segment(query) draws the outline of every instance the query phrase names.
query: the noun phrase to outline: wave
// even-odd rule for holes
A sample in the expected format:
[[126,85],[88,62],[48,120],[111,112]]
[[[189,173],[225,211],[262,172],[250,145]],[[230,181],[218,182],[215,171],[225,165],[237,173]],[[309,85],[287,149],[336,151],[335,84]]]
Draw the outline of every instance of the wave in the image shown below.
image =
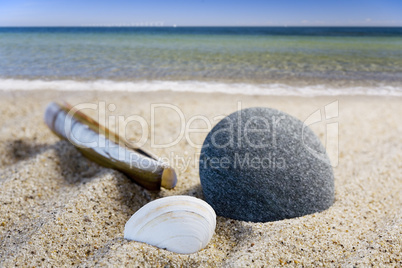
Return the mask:
[[328,85],[322,85],[302,86],[300,87],[274,83],[270,84],[225,83],[217,82],[183,81],[120,81],[100,80],[90,81],[56,80],[52,81],[36,80],[0,79],[0,90],[12,91],[15,90],[47,90],[70,91],[91,91],[95,90],[102,91],[148,92],[163,91],[212,93],[255,95],[288,96],[328,96],[351,95],[388,96],[402,96],[402,87],[386,86],[369,87],[365,86],[336,88]]

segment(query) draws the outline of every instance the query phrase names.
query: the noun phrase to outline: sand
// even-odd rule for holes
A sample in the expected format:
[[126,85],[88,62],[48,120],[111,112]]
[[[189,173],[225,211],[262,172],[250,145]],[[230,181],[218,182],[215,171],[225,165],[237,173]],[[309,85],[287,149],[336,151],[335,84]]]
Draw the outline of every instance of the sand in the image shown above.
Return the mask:
[[[0,266],[119,266],[123,265],[163,267],[196,266],[251,267],[290,266],[300,267],[335,266],[402,266],[402,206],[402,99],[386,97],[266,97],[231,95],[161,92],[147,93],[24,91],[0,92]],[[250,223],[218,217],[216,232],[208,246],[195,254],[179,255],[141,243],[125,240],[123,236],[124,224],[136,210],[150,201],[160,197],[183,194],[203,198],[196,161],[199,150],[193,146],[202,142],[207,133],[190,133],[168,148],[152,148],[151,140],[147,138],[145,146],[159,156],[190,160],[187,168],[180,162],[174,164],[179,172],[179,182],[175,189],[150,192],[135,184],[119,172],[99,166],[87,160],[71,145],[55,136],[42,121],[43,113],[48,101],[65,99],[74,104],[88,102],[116,109],[106,110],[106,119],[113,122],[114,116],[141,115],[147,124],[151,124],[151,104],[171,104],[181,111],[186,123],[195,115],[206,116],[214,126],[218,121],[216,117],[236,111],[240,100],[242,107],[262,106],[279,109],[304,121],[313,113],[331,103],[338,101],[340,113],[326,122],[339,127],[339,133],[329,146],[334,163],[339,162],[334,168],[336,195],[335,205],[325,211],[297,218],[265,223]],[[178,111],[166,106],[155,110],[154,126],[142,127],[135,122],[127,127],[127,138],[138,142],[141,136],[150,137],[153,130],[154,144],[167,144],[180,134],[181,128]],[[320,123],[311,127],[325,143],[327,125]],[[189,126],[207,127],[205,122],[194,120]],[[95,118],[97,111],[93,110],[89,113]]]

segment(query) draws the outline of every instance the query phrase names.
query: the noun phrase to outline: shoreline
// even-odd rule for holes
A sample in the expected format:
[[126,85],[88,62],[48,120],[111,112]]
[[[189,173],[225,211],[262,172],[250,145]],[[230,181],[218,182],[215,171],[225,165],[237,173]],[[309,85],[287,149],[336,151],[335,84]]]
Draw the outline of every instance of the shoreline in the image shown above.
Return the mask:
[[[399,116],[402,112],[402,98],[389,96],[259,96],[232,94],[159,91],[154,92],[62,91],[51,90],[15,91],[0,91],[0,201],[0,265],[5,267],[19,265],[25,266],[76,265],[86,266],[103,265],[115,266],[130,265],[163,267],[167,265],[176,266],[263,266],[274,267],[279,265],[300,266],[368,266],[401,266],[402,208],[401,186],[402,163],[402,129]],[[278,109],[304,121],[317,111],[324,112],[327,105],[338,102],[338,116],[310,126],[325,145],[328,123],[338,123],[338,164],[334,167],[335,183],[335,203],[326,211],[296,218],[264,223],[252,223],[218,217],[216,233],[205,249],[191,255],[179,255],[141,243],[123,239],[124,224],[134,212],[151,200],[172,195],[188,195],[203,198],[196,163],[192,162],[182,168],[178,163],[179,180],[175,189],[151,193],[132,182],[119,172],[99,166],[87,160],[70,144],[57,138],[43,123],[43,112],[48,102],[62,99],[74,104],[87,102],[99,105],[105,103],[105,111],[89,110],[90,116],[123,116],[140,115],[146,122],[151,123],[151,104],[171,104],[183,113],[186,124],[193,116],[202,115],[214,125],[218,121],[217,117],[230,114],[236,110],[240,102],[242,108],[260,106]],[[156,112],[154,125],[150,126],[157,144],[166,144],[180,132],[180,118],[174,110],[166,108]],[[172,154],[188,159],[196,157],[199,149],[191,145],[187,137],[167,148],[152,148],[149,140],[143,147],[159,156],[166,157]],[[138,123],[127,128],[128,139],[138,140],[142,133]],[[201,144],[207,133],[191,133],[191,142]],[[205,124],[195,122],[192,127],[205,128]],[[108,110],[109,104],[115,104],[115,109]]]
[[70,92],[81,91],[122,92],[156,92],[163,91],[197,93],[218,93],[234,95],[286,96],[303,96],[307,97],[326,96],[393,96],[398,97],[402,96],[402,84],[399,83],[383,85],[364,85],[354,84],[348,86],[342,83],[334,84],[316,84],[298,83],[259,83],[208,81],[179,80],[175,81],[169,80],[149,80],[127,81],[101,80],[48,80],[6,79],[0,78],[0,90],[5,91],[26,91],[45,90],[66,91]]

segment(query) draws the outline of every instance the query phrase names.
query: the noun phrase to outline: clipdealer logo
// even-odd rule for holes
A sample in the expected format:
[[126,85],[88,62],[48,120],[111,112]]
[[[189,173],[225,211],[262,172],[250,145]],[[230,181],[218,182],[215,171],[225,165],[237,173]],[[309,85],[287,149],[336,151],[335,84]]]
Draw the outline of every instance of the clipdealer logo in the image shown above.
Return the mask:
[[[187,118],[184,113],[178,106],[167,103],[154,103],[150,105],[150,123],[142,116],[136,114],[128,116],[121,115],[117,116],[113,115],[106,116],[107,111],[112,112],[116,111],[116,105],[112,103],[106,105],[106,102],[101,101],[97,104],[93,103],[84,103],[78,104],[67,114],[69,115],[66,119],[64,131],[71,142],[79,147],[97,147],[102,148],[106,147],[118,149],[115,156],[119,159],[127,158],[126,151],[104,138],[96,140],[95,136],[89,136],[84,140],[79,140],[70,132],[75,122],[72,118],[76,112],[87,109],[96,111],[97,117],[97,121],[102,125],[108,127],[115,126],[111,129],[125,138],[128,125],[136,124],[139,134],[136,141],[129,140],[134,147],[140,148],[148,142],[150,142],[150,147],[156,149],[167,149],[176,145],[184,138],[191,147],[195,149],[201,149],[203,145],[201,141],[192,139],[189,134],[199,134],[203,135],[208,134],[211,130],[213,125],[225,118],[225,115],[221,115],[210,118],[204,115],[197,115]],[[339,126],[338,120],[339,114],[339,101],[334,101],[318,109],[309,115],[303,122],[302,137],[302,146],[316,158],[334,167],[338,166],[339,145],[338,134]],[[179,123],[176,128],[180,131],[173,137],[173,140],[158,142],[155,132],[156,124],[156,117],[161,113],[165,114],[169,112],[177,117]],[[273,154],[259,160],[247,155],[243,158],[237,156],[235,164],[240,166],[247,165],[257,168],[266,167],[283,169],[286,165],[284,160]],[[183,171],[187,169],[191,163],[198,167],[199,152],[194,155],[177,155],[171,152],[166,156],[158,160],[168,163]],[[307,128],[316,124],[321,126],[320,132],[325,136],[323,143],[325,150],[317,150],[309,146],[310,143],[305,140]],[[263,121],[259,118],[251,118],[259,123],[265,122],[263,129],[253,129],[253,131],[267,131],[267,127],[271,125],[272,145],[276,146],[276,126],[281,123],[282,118],[273,118],[271,123]],[[227,165],[230,159],[223,159],[223,161],[216,161],[218,165]],[[249,144],[254,148],[259,148],[265,144]],[[237,105],[237,111],[242,109],[241,101]],[[201,122],[203,123],[203,127],[193,127]],[[132,155],[129,157],[135,159],[138,155]],[[145,166],[149,163],[144,163]]]

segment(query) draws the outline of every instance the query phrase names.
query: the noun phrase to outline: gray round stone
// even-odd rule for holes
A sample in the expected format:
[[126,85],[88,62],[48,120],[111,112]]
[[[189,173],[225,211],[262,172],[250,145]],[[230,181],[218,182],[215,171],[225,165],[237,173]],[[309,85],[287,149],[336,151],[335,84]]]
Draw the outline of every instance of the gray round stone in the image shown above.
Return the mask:
[[234,113],[221,120],[209,133],[204,142],[200,157],[200,177],[205,199],[215,210],[218,215],[239,220],[258,222],[272,221],[301,216],[325,210],[333,204],[334,198],[334,179],[331,165],[325,150],[317,136],[299,120],[287,114],[277,110],[268,108],[249,108]]

